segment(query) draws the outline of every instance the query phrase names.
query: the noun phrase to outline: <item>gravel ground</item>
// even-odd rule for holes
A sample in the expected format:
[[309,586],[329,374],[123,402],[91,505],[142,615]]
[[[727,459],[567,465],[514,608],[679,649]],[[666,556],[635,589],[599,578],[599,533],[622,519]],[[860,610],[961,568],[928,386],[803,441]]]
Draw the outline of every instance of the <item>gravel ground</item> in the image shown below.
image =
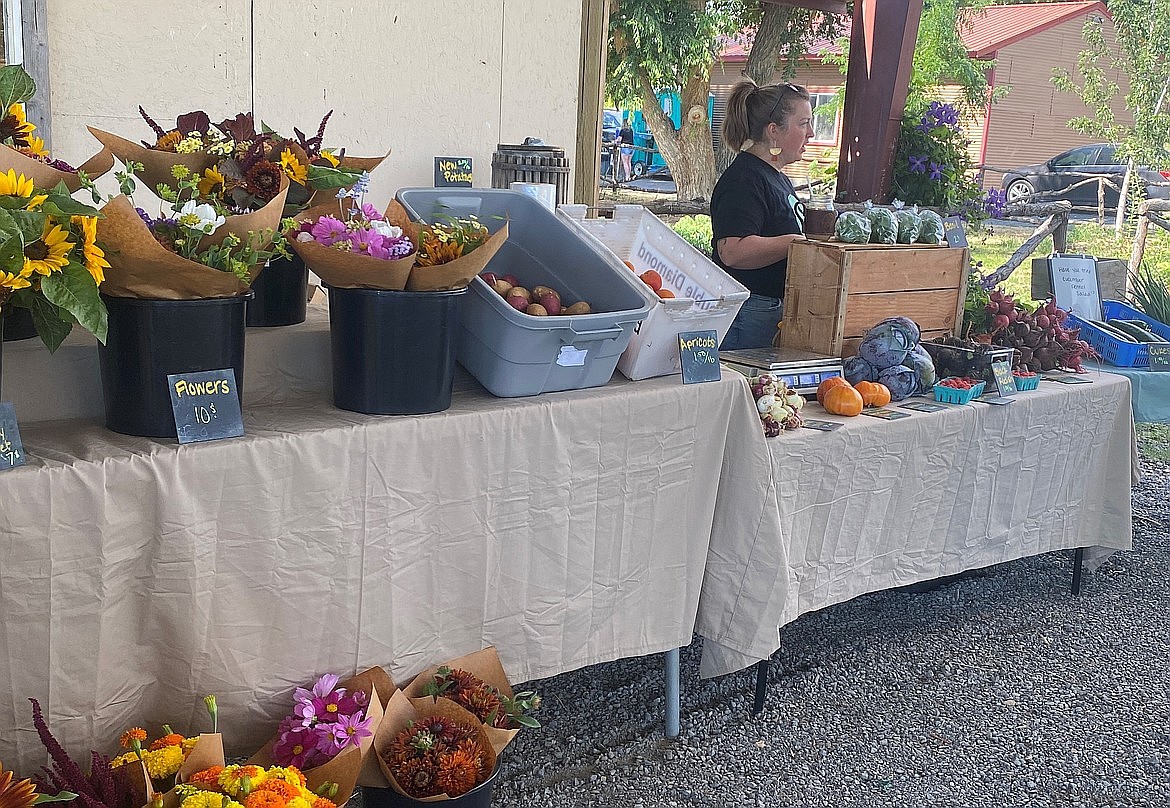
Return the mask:
[[748,717],[753,677],[745,672],[707,681],[698,680],[699,639],[682,652],[682,734],[675,742],[663,739],[663,668],[661,656],[617,661],[530,683],[543,694],[542,729],[523,731],[505,754],[493,800],[494,806],[826,806],[1170,806],[1170,684],[1167,609],[1170,597],[1170,464],[1146,460],[1144,482],[1134,490],[1135,549],[1116,554],[1085,581],[1080,599],[1070,595],[1071,553],[1057,553],[991,567],[920,594],[893,591],[869,595],[802,618],[783,631],[783,648],[774,659],[765,710],[755,720]]

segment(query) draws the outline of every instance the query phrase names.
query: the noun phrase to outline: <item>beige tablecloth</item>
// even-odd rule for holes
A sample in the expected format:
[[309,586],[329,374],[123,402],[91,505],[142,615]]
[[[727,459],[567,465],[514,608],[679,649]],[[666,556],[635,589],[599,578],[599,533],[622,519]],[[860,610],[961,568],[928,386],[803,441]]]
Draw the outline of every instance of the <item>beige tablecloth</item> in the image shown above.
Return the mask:
[[[245,438],[190,445],[110,434],[97,419],[33,422],[31,414],[66,407],[60,399],[32,409],[14,386],[35,377],[42,390],[59,387],[58,368],[30,347],[26,365],[5,354],[5,395],[16,398],[29,465],[0,474],[0,761],[29,774],[45,757],[31,725],[28,696],[40,699],[52,728],[72,752],[115,751],[118,735],[129,726],[168,723],[181,732],[207,728],[198,696],[216,693],[228,750],[249,753],[267,738],[290,703],[291,689],[324,672],[348,673],[369,664],[384,664],[397,681],[441,661],[494,643],[514,682],[588,665],[690,644],[715,508],[731,429],[758,435],[758,420],[744,380],[728,371],[721,382],[683,386],[678,376],[631,383],[618,376],[607,387],[521,399],[494,399],[463,374],[451,410],[431,416],[371,417],[334,409],[329,398],[328,331],[318,313],[305,326],[248,332]],[[94,348],[83,345],[60,356],[75,378],[91,376]],[[767,478],[740,493],[763,509]]]
[[[769,656],[779,645],[778,628],[801,615],[863,594],[1055,550],[1085,547],[1090,568],[1115,550],[1132,547],[1130,486],[1139,473],[1128,380],[1113,374],[1092,373],[1093,384],[1065,385],[1045,381],[1036,392],[1019,393],[1013,403],[1000,407],[980,403],[894,421],[861,416],[850,419],[827,416],[814,404],[817,417],[846,424],[830,434],[803,429],[767,440],[776,498],[774,511],[763,515],[757,532],[745,532],[742,516],[719,505],[700,603],[698,630],[706,638],[700,672],[708,677],[738,670]],[[747,445],[728,452],[757,462],[756,448]]]

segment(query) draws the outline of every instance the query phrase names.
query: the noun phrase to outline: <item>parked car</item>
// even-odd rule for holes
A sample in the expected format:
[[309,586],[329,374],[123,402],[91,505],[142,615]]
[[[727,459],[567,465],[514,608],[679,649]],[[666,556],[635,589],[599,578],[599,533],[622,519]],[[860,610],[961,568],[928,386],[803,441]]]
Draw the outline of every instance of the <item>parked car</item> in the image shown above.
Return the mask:
[[[1107,175],[1120,189],[1126,166],[1116,155],[1116,146],[1109,144],[1093,144],[1067,150],[1043,163],[1015,169],[1005,173],[1002,182],[1008,203],[1024,201],[1033,194],[1044,194],[1029,201],[1050,201],[1064,198],[1078,206],[1097,207],[1099,182],[1088,182],[1076,188],[1070,187],[1088,178],[1080,175]],[[1167,170],[1139,167],[1136,174],[1144,184],[1148,198],[1170,198],[1170,156],[1163,165]],[[1105,189],[1105,207],[1117,208],[1119,192],[1106,184]]]

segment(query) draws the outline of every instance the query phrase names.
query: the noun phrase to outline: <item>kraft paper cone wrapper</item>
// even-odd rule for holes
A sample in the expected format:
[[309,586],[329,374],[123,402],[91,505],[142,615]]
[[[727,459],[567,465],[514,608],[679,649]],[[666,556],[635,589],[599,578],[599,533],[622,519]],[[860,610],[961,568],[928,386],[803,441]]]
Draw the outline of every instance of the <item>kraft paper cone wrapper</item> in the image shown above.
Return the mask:
[[[300,256],[308,267],[328,285],[340,288],[357,288],[400,291],[405,289],[417,256],[415,252],[398,259],[387,260],[340,250],[320,244],[315,241],[299,242],[292,233],[286,233],[289,244]],[[297,221],[314,221],[322,215],[331,215],[345,220],[335,201],[315,206],[296,217]],[[390,223],[403,228],[404,232],[417,247],[417,227],[404,218],[400,220],[394,217],[393,202],[384,215]]]
[[[370,719],[371,735],[361,741],[359,747],[349,747],[324,764],[303,770],[309,789],[315,791],[324,783],[337,783],[339,792],[330,800],[339,806],[349,799],[356,785],[374,785],[385,786],[374,758],[374,747],[375,735],[383,720],[383,705],[388,698],[380,695],[379,688],[383,688],[385,693],[391,693],[396,689],[388,675],[380,666],[366,670],[338,684],[349,692],[363,691],[369,698],[366,714]],[[272,750],[278,738],[274,737],[248,759],[248,764],[266,767],[275,765],[272,755]],[[371,783],[359,782],[363,779],[371,779]]]
[[152,149],[88,125],[87,130],[124,165],[131,160],[141,163],[144,167],[138,174],[139,178],[148,185],[150,191],[154,193],[158,183],[165,183],[173,187],[175,182],[171,167],[184,164],[193,174],[201,175],[205,169],[217,164],[219,158],[205,152],[183,154]]
[[[177,255],[159,244],[128,198],[120,195],[101,208],[105,217],[98,220],[98,237],[106,251],[106,257],[110,265],[100,291],[115,297],[178,300],[231,297],[246,293],[249,287],[229,272],[220,271]],[[275,233],[279,225],[287,184],[285,180],[280,193],[260,210],[244,215],[228,217],[224,225],[203,240],[202,245],[220,243],[230,231],[244,237],[249,231],[269,229]],[[259,271],[259,267],[252,267],[252,279]]]
[[508,237],[508,224],[506,221],[503,226],[478,248],[467,254],[447,263],[431,266],[420,266],[416,263],[411,272],[406,288],[410,291],[440,291],[467,287],[475,276],[482,272]]
[[[464,670],[476,676],[509,698],[513,697],[514,693],[494,647],[489,646],[481,650],[458,658],[426,670],[414,677],[402,691],[413,701],[417,699],[447,701],[460,706],[445,697],[432,697],[424,695],[424,688],[442,666]],[[501,729],[484,724],[483,728],[496,754],[500,754],[519,732],[519,728],[515,729]]]
[[[10,170],[23,175],[34,183],[38,188],[51,189],[63,181],[71,194],[81,188],[79,174],[60,170],[42,161],[28,156],[8,146],[0,146],[0,172],[5,173]],[[108,149],[103,148],[78,167],[78,171],[84,171],[90,179],[96,179],[110,170],[114,163],[114,156]]]
[[388,702],[382,724],[375,738],[375,752],[383,774],[392,788],[400,794],[422,802],[439,802],[451,799],[448,795],[442,794],[429,797],[411,797],[397,782],[384,757],[396,736],[408,727],[410,722],[431,716],[442,716],[473,727],[478,727],[480,743],[488,759],[488,771],[495,772],[497,755],[482,725],[475,716],[462,707],[447,699],[434,700],[430,698],[410,699],[402,690],[396,690]]

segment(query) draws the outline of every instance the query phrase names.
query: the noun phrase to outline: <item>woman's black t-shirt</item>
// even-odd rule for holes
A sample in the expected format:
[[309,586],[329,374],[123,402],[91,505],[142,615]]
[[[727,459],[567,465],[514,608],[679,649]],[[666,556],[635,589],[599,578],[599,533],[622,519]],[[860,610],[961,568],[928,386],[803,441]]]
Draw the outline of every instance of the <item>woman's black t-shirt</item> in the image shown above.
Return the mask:
[[769,237],[803,232],[804,205],[797,198],[791,182],[784,174],[750,152],[741,152],[724,172],[715,186],[711,200],[712,250],[715,262],[753,293],[783,299],[787,264],[786,259],[758,269],[741,270],[728,267],[720,258],[716,246],[720,239],[756,235]]

